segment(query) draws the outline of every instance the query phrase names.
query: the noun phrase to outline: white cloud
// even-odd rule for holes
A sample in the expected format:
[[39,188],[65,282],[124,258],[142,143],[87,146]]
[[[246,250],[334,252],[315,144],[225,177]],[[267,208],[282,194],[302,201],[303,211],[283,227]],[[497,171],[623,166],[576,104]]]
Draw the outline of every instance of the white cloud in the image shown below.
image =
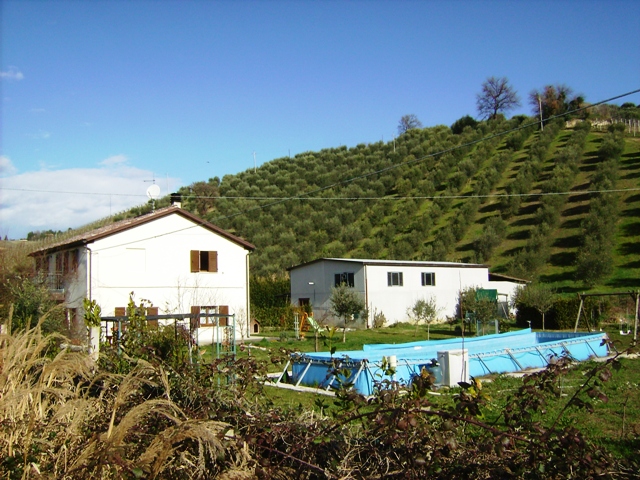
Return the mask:
[[51,133],[47,131],[41,130],[40,129],[37,133],[29,134],[27,134],[27,137],[34,139],[43,140],[49,139],[51,137]]
[[14,80],[18,81],[24,79],[24,75],[23,74],[17,67],[13,66],[9,66],[8,70],[4,71],[0,71],[0,78],[10,80]]
[[10,175],[14,175],[17,171],[16,167],[12,163],[8,156],[0,155],[0,177],[8,176]]
[[121,155],[117,155],[111,156],[107,158],[99,163],[101,165],[108,166],[121,165],[127,163],[128,159],[125,155],[119,154]]
[[[9,172],[13,165],[7,157],[1,157],[2,170],[9,174],[2,179],[2,189],[0,189],[0,237],[7,235],[12,239],[25,238],[29,231],[48,230],[65,230],[78,227],[109,216],[147,202],[146,191],[149,185],[145,181],[152,177],[152,172],[127,165],[122,161],[112,160],[125,156],[118,155],[101,162],[105,166],[97,168],[78,168],[59,170],[44,170],[28,172],[14,175]],[[174,188],[179,184],[178,178],[159,182],[162,197],[168,193],[167,182]]]

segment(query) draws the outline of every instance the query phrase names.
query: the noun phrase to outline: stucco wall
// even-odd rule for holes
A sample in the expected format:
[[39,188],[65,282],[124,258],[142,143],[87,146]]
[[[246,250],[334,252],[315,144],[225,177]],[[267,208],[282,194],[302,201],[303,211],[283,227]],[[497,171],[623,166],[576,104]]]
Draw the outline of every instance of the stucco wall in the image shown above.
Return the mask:
[[[99,303],[105,316],[114,315],[116,307],[127,306],[130,292],[134,292],[137,304],[142,299],[150,300],[159,310],[159,314],[188,313],[191,306],[211,306],[228,305],[230,313],[246,315],[248,310],[246,294],[247,277],[246,266],[248,250],[178,215],[170,215],[99,240],[89,245],[90,255],[80,261],[78,276],[79,284],[70,286],[70,291],[81,292],[83,283],[89,275],[91,279],[91,297]],[[218,251],[218,272],[192,272],[190,268],[190,250]]]
[[[454,316],[459,290],[471,287],[482,287],[488,283],[488,267],[470,267],[466,268],[450,267],[395,266],[389,265],[382,266],[368,265],[366,268],[368,283],[367,297],[371,316],[375,310],[384,313],[388,323],[394,323],[408,320],[407,309],[412,307],[418,299],[435,298],[438,311],[438,316],[442,321],[448,316]],[[387,277],[387,272],[403,272],[403,286],[388,286]],[[421,286],[421,272],[435,273],[435,286]]]
[[[455,315],[459,291],[470,287],[490,289],[497,289],[499,294],[506,294],[511,296],[518,284],[509,281],[489,282],[489,271],[486,265],[440,263],[410,265],[406,262],[380,264],[352,261],[325,260],[294,268],[290,271],[291,287],[291,301],[296,306],[301,298],[308,298],[313,306],[316,318],[321,318],[329,313],[331,289],[334,285],[334,274],[344,272],[354,272],[354,287],[366,300],[369,313],[368,324],[372,327],[374,314],[382,312],[386,316],[387,325],[408,320],[407,310],[413,306],[418,299],[434,297],[437,305],[439,320],[445,321],[446,317]],[[403,286],[388,286],[388,272],[403,273]],[[422,272],[435,274],[435,286],[422,286]],[[504,301],[506,296],[501,295],[499,300]]]

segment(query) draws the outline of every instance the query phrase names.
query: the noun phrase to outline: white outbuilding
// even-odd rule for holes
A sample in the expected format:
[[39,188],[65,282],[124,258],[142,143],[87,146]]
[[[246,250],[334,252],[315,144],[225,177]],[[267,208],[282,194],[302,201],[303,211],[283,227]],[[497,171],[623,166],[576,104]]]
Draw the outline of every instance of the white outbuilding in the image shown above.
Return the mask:
[[360,293],[365,301],[368,310],[367,327],[372,327],[375,313],[383,313],[388,325],[408,320],[407,310],[413,306],[418,299],[435,298],[437,307],[439,320],[444,320],[455,315],[459,292],[468,288],[476,288],[497,290],[498,299],[507,309],[516,287],[528,283],[524,280],[490,273],[488,265],[464,263],[333,258],[322,258],[290,268],[291,302],[295,305],[312,304],[316,319],[331,318],[330,307],[331,288],[345,283]]

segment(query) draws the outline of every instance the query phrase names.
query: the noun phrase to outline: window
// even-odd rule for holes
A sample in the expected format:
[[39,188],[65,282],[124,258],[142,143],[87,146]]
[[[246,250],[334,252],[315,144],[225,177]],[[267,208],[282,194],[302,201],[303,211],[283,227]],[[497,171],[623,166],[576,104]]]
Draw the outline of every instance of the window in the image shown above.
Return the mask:
[[69,258],[69,263],[70,271],[73,272],[77,271],[79,260],[78,262],[79,250],[77,249],[68,252]]
[[37,272],[45,274],[49,274],[49,263],[50,257],[41,255],[42,256],[38,256],[35,258],[36,268]]
[[[157,329],[159,324],[158,319],[148,319],[149,316],[159,316],[159,308],[157,307],[149,306],[142,310],[136,307],[136,313],[144,315],[147,319],[147,324],[149,328]],[[120,319],[122,320],[128,321],[128,314],[127,307],[115,307],[114,311],[115,317],[124,317]],[[125,329],[126,325],[122,327]],[[117,330],[117,327],[114,329]]]
[[224,305],[219,306],[191,306],[191,313],[199,316],[192,319],[191,328],[194,329],[200,326],[229,326],[229,321],[227,316],[218,316],[221,315],[229,315],[229,307]]
[[435,273],[433,272],[422,272],[421,275],[422,286],[435,286]]
[[190,260],[191,272],[218,272],[218,256],[216,251],[202,251],[192,250],[190,253]]
[[61,276],[64,272],[64,265],[65,261],[64,260],[66,256],[66,251],[65,253],[61,252],[57,252],[55,256],[55,273]]
[[389,272],[387,273],[388,279],[388,286],[403,286],[403,273],[401,272]]
[[336,287],[340,286],[343,283],[350,287],[354,287],[354,273],[352,272],[345,272],[343,273],[336,273],[334,276],[334,283]]

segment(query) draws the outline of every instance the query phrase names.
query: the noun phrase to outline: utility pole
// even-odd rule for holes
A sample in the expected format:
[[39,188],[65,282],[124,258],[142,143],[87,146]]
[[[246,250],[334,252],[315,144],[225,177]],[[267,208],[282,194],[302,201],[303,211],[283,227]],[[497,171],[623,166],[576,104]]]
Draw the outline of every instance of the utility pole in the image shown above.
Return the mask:
[[539,111],[541,127],[541,130],[542,132],[544,128],[543,123],[542,109],[541,98],[539,94],[538,94],[537,98],[538,96]]
[[254,173],[256,173],[256,153],[254,150],[253,154],[254,164]]

